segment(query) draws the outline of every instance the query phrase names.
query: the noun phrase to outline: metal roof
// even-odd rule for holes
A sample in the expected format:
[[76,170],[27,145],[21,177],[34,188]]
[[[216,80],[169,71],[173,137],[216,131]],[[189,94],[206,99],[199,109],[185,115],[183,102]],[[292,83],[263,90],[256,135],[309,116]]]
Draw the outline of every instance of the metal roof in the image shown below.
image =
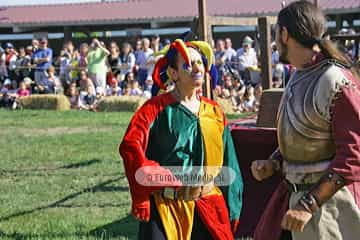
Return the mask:
[[[192,19],[198,15],[197,0],[130,0],[126,2],[81,3],[73,4],[39,5],[33,6],[7,6],[0,7],[0,27],[60,25],[68,26],[73,25],[125,23],[157,21],[179,21]],[[245,16],[276,15],[280,9],[282,0],[207,0],[208,14],[214,16]],[[319,0],[320,6],[327,12],[360,12],[360,0]],[[291,0],[286,2],[292,2]]]

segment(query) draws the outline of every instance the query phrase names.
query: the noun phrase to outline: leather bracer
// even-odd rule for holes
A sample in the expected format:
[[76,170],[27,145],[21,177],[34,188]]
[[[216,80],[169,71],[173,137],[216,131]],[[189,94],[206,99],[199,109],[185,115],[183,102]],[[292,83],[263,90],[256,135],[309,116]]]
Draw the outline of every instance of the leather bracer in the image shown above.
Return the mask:
[[299,204],[305,208],[309,212],[313,213],[327,201],[340,189],[345,185],[345,181],[343,177],[333,172],[328,172],[313,186],[309,192],[302,196],[299,200]]

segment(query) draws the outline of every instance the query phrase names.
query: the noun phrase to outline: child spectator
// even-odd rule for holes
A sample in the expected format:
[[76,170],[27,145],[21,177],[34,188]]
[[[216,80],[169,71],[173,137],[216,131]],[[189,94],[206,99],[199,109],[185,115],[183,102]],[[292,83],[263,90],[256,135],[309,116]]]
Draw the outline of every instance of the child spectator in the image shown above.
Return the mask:
[[89,84],[88,84],[85,91],[81,91],[80,93],[79,102],[79,106],[78,104],[80,111],[81,109],[88,110],[95,110],[96,104],[95,106],[97,96],[93,86]]
[[19,84],[19,88],[16,93],[17,95],[17,97],[22,97],[31,95],[30,94],[29,88],[28,90],[24,81],[21,81]]
[[244,98],[244,111],[249,112],[253,112],[257,111],[256,104],[256,99],[254,93],[254,87],[253,87],[249,85],[246,89],[246,90]]
[[54,66],[50,66],[48,69],[48,81],[49,86],[53,86],[53,90],[52,92],[56,94],[62,94],[63,92],[63,88],[61,82],[57,76],[55,74],[55,68]]
[[34,83],[30,77],[25,77],[23,80],[24,83],[27,89],[28,89],[31,95],[32,92],[32,84]]
[[78,98],[79,94],[77,89],[76,87],[76,83],[72,83],[71,85],[70,83],[69,89],[68,87],[67,94],[65,95],[69,96],[69,99],[71,106],[72,109],[78,109]]
[[122,92],[121,88],[116,85],[112,86],[108,86],[106,93],[106,96],[121,96],[122,94]]
[[148,76],[148,77],[145,82],[143,96],[144,97],[148,99],[152,97],[152,91],[153,81],[151,76]]
[[137,80],[133,80],[129,82],[130,86],[130,96],[141,96],[143,92],[142,91],[139,87],[138,81]]
[[7,79],[5,80],[0,92],[2,95],[0,98],[0,107],[15,109],[16,107],[16,95],[13,90],[12,92],[11,89],[11,80],[9,79]]

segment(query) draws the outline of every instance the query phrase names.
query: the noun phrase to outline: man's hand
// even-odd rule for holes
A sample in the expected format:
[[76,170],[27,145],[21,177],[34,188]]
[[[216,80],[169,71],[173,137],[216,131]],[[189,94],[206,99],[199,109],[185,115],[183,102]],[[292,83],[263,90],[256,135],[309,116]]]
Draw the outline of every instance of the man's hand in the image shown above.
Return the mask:
[[312,216],[312,214],[305,210],[301,205],[297,204],[293,209],[289,209],[284,216],[282,220],[281,227],[286,230],[303,232],[305,226],[310,220]]
[[273,175],[274,173],[274,166],[272,161],[270,160],[255,160],[254,162],[253,160],[251,167],[251,171],[253,176],[256,180],[261,181]]

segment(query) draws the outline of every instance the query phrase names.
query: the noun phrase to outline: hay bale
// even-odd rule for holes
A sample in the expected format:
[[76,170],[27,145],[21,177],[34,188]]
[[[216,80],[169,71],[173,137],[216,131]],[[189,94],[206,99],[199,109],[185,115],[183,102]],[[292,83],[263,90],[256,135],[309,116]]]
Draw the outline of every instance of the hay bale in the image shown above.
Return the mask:
[[133,96],[111,96],[103,98],[99,101],[97,109],[100,111],[105,111],[109,112],[118,111],[135,111],[139,109],[146,100],[145,98]]
[[69,100],[66,96],[61,94],[57,95],[53,94],[47,94],[39,95],[35,94],[33,95],[19,98],[19,102],[21,106],[25,109],[39,109],[56,110],[61,111],[70,110],[70,104]]

